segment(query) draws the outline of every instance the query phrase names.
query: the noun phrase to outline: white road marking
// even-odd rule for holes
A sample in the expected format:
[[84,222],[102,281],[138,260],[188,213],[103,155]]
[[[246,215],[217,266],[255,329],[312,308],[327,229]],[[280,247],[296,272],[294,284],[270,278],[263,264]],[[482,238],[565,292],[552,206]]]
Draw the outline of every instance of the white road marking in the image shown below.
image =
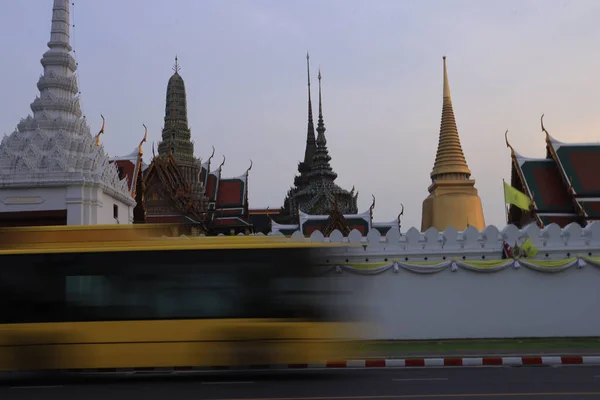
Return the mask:
[[405,379],[392,379],[392,381],[447,381],[450,379],[446,378],[409,378]]

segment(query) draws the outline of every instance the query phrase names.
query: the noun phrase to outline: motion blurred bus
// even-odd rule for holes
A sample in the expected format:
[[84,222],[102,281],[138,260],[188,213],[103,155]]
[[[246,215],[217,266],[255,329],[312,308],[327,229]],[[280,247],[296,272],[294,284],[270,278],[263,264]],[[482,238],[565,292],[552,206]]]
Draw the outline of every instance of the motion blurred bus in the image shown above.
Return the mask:
[[318,245],[265,236],[179,237],[163,237],[165,226],[142,225],[116,226],[80,226],[0,228],[0,371],[188,367],[236,367],[315,363],[349,357],[347,344],[356,336],[349,309],[324,277],[315,251],[320,251]]

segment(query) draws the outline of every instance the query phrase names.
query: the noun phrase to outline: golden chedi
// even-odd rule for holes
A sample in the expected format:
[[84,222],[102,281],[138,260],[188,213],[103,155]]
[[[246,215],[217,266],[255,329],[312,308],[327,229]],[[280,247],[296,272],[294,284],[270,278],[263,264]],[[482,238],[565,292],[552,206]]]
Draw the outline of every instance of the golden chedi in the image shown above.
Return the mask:
[[471,172],[468,167],[461,145],[452,105],[446,65],[446,57],[443,57],[443,105],[438,148],[433,169],[430,175],[432,182],[428,189],[430,194],[423,203],[421,232],[433,227],[440,231],[453,227],[459,231],[465,230],[469,225],[481,231],[485,226],[484,218],[481,200],[475,187],[475,180],[470,178]]

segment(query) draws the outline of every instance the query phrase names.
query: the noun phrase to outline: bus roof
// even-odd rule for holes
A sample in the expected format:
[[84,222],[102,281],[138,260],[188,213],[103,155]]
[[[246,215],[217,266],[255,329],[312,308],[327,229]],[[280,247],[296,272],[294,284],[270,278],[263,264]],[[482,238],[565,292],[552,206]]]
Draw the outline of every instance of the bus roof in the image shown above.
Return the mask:
[[284,237],[270,236],[217,236],[213,237],[197,236],[169,236],[178,225],[164,224],[137,224],[133,225],[99,225],[77,226],[56,226],[0,228],[0,254],[17,254],[83,252],[141,251],[160,250],[206,250],[229,249],[263,249],[286,248],[311,248],[335,246],[329,243],[316,243],[308,241],[294,241]]

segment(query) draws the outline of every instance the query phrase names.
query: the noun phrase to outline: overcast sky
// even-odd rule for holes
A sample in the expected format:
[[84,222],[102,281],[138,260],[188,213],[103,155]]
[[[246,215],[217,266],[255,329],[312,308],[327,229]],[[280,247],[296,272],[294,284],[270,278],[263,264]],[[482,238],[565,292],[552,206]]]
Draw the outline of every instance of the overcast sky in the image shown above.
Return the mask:
[[[254,166],[250,176],[250,206],[279,208],[293,180],[298,160],[303,157],[306,132],[306,50],[310,52],[314,79],[320,65],[323,76],[324,114],[332,166],[339,175],[337,183],[349,190],[353,185],[360,191],[359,211],[369,208],[372,193],[376,196],[375,220],[394,220],[404,203],[403,227],[420,226],[422,203],[426,196],[437,146],[442,103],[442,56],[446,54],[453,102],[463,149],[481,197],[487,224],[505,226],[502,179],[510,180],[510,157],[503,141],[506,128],[512,145],[524,156],[545,157],[544,137],[539,126],[540,114],[545,113],[545,126],[555,138],[566,142],[599,141],[600,113],[599,1],[595,0],[362,0],[75,0],[71,15],[73,20],[72,43],[76,52],[83,109],[93,131],[99,130],[101,112],[106,118],[105,150],[112,156],[130,153],[143,137],[143,122],[150,128],[145,160],[149,162],[151,142],[159,142],[164,114],[166,85],[177,53],[187,90],[189,119],[197,157],[207,158],[214,144],[217,160],[226,154],[225,175],[240,176],[253,159]],[[43,69],[39,62],[49,38],[52,0],[6,1],[0,14],[0,134],[10,133],[21,118],[30,113],[29,105],[37,93],[36,82]]]

